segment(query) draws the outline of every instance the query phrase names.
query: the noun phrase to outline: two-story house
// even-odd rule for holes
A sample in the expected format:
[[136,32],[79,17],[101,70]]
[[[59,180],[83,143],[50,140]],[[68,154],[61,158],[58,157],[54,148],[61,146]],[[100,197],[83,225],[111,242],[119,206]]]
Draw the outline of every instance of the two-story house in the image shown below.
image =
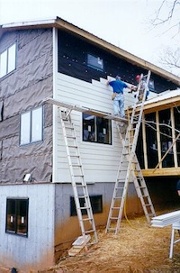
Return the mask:
[[[2,25],[0,29],[0,242],[0,264],[9,267],[16,267],[26,273],[29,269],[47,267],[54,264],[80,234],[79,224],[77,219],[68,162],[57,107],[43,101],[49,97],[67,103],[109,113],[113,112],[111,97],[112,89],[106,85],[107,77],[115,77],[118,73],[124,81],[134,85],[136,74],[146,74],[151,69],[150,89],[152,101],[147,102],[146,110],[150,120],[157,122],[158,117],[155,106],[164,103],[154,101],[165,91],[176,92],[180,84],[180,78],[107,42],[80,28],[57,17],[53,19],[38,21],[15,23]],[[106,225],[107,218],[120,157],[122,145],[114,122],[97,115],[91,115],[85,112],[72,111],[72,117],[75,127],[85,175],[94,215],[96,226]],[[146,151],[148,148],[139,144],[137,151],[142,167],[151,179],[156,177],[151,169],[161,160],[161,153],[152,154],[161,144],[160,137],[150,137],[147,132],[149,144],[152,148],[142,157],[142,151]],[[128,203],[128,213],[141,213],[142,209],[132,184],[129,188]],[[178,123],[180,99],[178,94],[173,101],[169,96],[163,105],[172,107],[176,103],[174,122]],[[125,93],[125,102],[126,108],[133,104],[134,98],[133,94]],[[176,167],[176,175],[180,174],[179,157],[176,156],[175,165],[167,167]],[[151,193],[155,192],[156,184],[154,180],[147,183]],[[159,117],[161,123],[169,121],[169,116],[162,113]],[[156,161],[147,163],[148,156],[156,157]],[[164,163],[159,163],[162,170]],[[162,141],[169,145],[167,139]],[[175,151],[179,151],[179,144]]]

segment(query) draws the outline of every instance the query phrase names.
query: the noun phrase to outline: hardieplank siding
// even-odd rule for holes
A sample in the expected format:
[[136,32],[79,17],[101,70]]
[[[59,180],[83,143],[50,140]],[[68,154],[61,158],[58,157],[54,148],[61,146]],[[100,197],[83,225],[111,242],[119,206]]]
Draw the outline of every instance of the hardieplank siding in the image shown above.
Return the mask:
[[[76,129],[76,133],[84,170],[86,183],[99,182],[114,182],[116,178],[118,167],[120,162],[121,150],[122,146],[116,129],[116,125],[114,121],[112,123],[112,145],[82,142],[82,113],[76,111],[72,111],[72,120]],[[100,79],[100,81],[92,80],[92,83],[85,82],[81,80],[58,73],[57,74],[57,78],[56,95],[55,99],[74,105],[87,107],[93,109],[110,113],[113,114],[113,106],[111,98],[112,91],[111,88],[106,86],[107,79]],[[57,113],[57,117],[53,122],[54,126],[57,126],[57,129],[54,143],[58,143],[55,149],[54,160],[57,169],[56,172],[56,177],[52,178],[54,182],[71,182],[65,147],[59,118]],[[126,104],[132,103],[132,94],[125,93]]]

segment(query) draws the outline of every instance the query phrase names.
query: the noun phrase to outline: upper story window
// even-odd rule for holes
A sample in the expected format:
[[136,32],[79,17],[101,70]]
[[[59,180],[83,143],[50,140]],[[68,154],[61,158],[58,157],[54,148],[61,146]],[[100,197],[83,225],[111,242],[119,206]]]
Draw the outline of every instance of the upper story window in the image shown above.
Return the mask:
[[42,133],[43,127],[43,123],[42,106],[37,108],[22,114],[21,115],[21,123],[20,140],[20,144],[23,145],[38,141],[41,141],[42,139],[43,131]]
[[0,78],[6,75],[15,69],[16,65],[16,43],[15,43],[12,45],[3,52],[0,55]]
[[110,120],[100,117],[84,113],[83,114],[83,141],[101,143],[108,144],[112,144],[112,124]]
[[99,58],[101,57],[94,56],[90,54],[88,54],[87,57],[87,64],[88,66],[98,70],[102,71],[104,70],[104,66],[103,59]]
[[9,198],[7,199],[6,210],[6,229],[5,229],[7,233],[18,234],[18,235],[27,236],[28,234],[28,211],[29,199],[27,198],[19,199]]

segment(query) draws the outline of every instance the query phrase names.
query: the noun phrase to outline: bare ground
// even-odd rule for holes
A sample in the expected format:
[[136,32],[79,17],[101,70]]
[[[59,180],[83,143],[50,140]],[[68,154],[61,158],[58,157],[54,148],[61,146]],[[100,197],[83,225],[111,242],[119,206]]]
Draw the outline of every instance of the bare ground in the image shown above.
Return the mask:
[[[52,267],[47,270],[39,271],[39,273],[91,273],[141,273],[155,273],[159,272],[166,273],[180,273],[180,243],[174,246],[174,254],[173,259],[169,259],[169,252],[171,232],[171,226],[160,228],[151,227],[147,222],[145,216],[132,219],[124,219],[121,224],[121,228],[118,235],[110,234],[105,234],[105,228],[98,230],[98,234],[99,242],[86,252],[82,253],[78,256],[74,257],[63,257],[56,266]],[[165,213],[167,213],[162,211],[156,214],[158,215]],[[180,235],[176,234],[177,238]]]

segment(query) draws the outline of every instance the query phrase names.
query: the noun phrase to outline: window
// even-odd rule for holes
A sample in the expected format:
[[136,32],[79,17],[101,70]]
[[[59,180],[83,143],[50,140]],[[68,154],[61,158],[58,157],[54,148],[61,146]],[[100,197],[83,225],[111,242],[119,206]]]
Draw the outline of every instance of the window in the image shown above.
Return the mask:
[[16,234],[24,236],[27,236],[28,234],[28,211],[29,199],[17,199],[9,198],[7,199],[6,216],[6,231],[7,233]]
[[15,43],[3,52],[0,55],[0,78],[6,75],[15,69],[16,65],[16,43]]
[[[90,203],[91,201],[92,210],[94,214],[97,213],[102,213],[103,209],[102,200],[102,195],[96,195],[94,196],[90,196]],[[74,197],[70,197],[70,214],[71,216],[75,216],[77,215],[75,202]],[[83,207],[84,205],[84,198],[79,198],[80,206]],[[87,212],[86,209],[81,211],[84,216]]]
[[154,84],[154,80],[149,79],[151,80],[149,80],[149,85],[148,86],[150,91],[154,91],[155,89]]
[[108,144],[112,144],[112,124],[110,120],[100,117],[84,113],[83,114],[83,136],[83,141],[101,143]]
[[43,140],[42,139],[42,127],[43,129],[42,122],[43,124],[42,117],[42,107],[41,107],[34,109],[25,113],[21,114],[21,125],[20,140],[20,144],[23,145],[34,142]]
[[102,59],[99,57],[94,56],[90,54],[88,54],[87,57],[87,64],[88,66],[98,70],[103,71],[104,69],[103,59]]

